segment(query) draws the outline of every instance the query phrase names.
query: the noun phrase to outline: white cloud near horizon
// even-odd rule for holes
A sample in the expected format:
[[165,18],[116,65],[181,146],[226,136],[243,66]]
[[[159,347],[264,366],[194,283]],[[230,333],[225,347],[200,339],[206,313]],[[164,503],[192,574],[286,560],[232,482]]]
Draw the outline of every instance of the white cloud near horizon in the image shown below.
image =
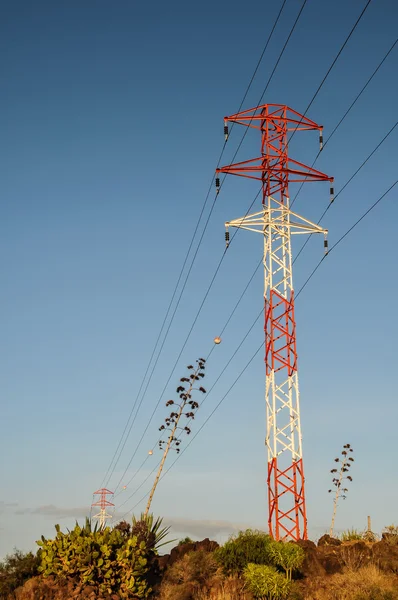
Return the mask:
[[[164,526],[170,526],[172,531],[199,538],[214,537],[220,535],[229,535],[248,528],[249,524],[240,524],[222,520],[193,519],[173,517],[164,517],[163,522]],[[77,520],[82,519],[89,515],[90,510],[88,506],[74,507],[60,507],[50,504],[40,506],[33,508],[19,508],[13,512],[17,515],[34,515],[62,519],[72,518]],[[114,515],[114,519],[118,520],[124,515],[117,512]]]

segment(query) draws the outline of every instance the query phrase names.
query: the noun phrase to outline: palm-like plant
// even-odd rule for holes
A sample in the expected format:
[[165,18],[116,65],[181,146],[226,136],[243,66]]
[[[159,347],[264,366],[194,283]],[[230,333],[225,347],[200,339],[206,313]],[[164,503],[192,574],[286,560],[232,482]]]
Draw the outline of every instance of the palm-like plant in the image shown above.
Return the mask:
[[141,513],[139,520],[134,515],[132,521],[131,536],[137,536],[139,542],[144,541],[148,550],[156,552],[159,548],[176,540],[163,541],[170,532],[170,527],[162,527],[163,519],[158,517],[155,521],[153,513],[144,514],[146,513]]

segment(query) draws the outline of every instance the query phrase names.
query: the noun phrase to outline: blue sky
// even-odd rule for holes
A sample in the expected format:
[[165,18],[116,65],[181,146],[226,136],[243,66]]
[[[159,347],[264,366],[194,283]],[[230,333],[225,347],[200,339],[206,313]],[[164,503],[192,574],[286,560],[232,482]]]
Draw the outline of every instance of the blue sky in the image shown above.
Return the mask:
[[[0,100],[2,176],[0,180],[0,297],[2,418],[0,422],[1,481],[0,508],[0,556],[17,546],[29,550],[41,534],[50,535],[57,520],[66,528],[89,511],[93,491],[100,486],[138,392],[223,145],[223,116],[236,112],[282,2],[252,2],[249,9],[236,2],[170,3],[97,0],[58,2],[4,2],[0,41],[3,91]],[[349,497],[339,509],[337,528],[364,528],[369,513],[376,531],[397,520],[396,446],[397,396],[394,380],[397,328],[395,316],[397,192],[397,187],[330,255],[297,300],[298,341],[304,454],[310,536],[316,538],[328,528],[332,506],[327,492],[333,459],[345,442],[354,445],[356,459]],[[264,362],[259,354],[194,442],[159,485],[152,509],[170,521],[176,534],[209,535],[219,540],[243,524],[266,528]],[[119,481],[165,385],[224,249],[224,221],[244,215],[258,190],[255,183],[230,177],[221,190],[170,332],[124,452],[108,487]],[[263,101],[286,104],[303,113],[366,2],[360,0],[328,2],[308,0]],[[323,125],[326,138],[396,39],[398,8],[393,0],[373,0],[307,115]],[[397,120],[397,45],[315,164],[317,168],[335,177],[336,194]],[[165,395],[170,398],[186,364],[209,351],[261,256],[261,238],[240,231],[228,252]],[[331,244],[397,179],[397,127],[336,201],[324,222]],[[262,307],[262,279],[259,271],[207,365],[206,387],[210,388]],[[301,5],[299,0],[288,0],[243,107],[256,106]],[[262,323],[257,324],[197,416],[198,429],[262,341]],[[315,222],[328,204],[328,184],[307,184],[300,193],[294,209]],[[297,290],[322,256],[322,240],[314,237],[296,262],[294,278]],[[129,487],[115,498],[116,510],[129,511],[150,487],[151,478],[123,508],[119,508],[158,462],[156,450]],[[166,414],[163,400],[124,480],[128,481],[157,441],[158,428]],[[296,134],[289,150],[294,159],[311,164],[319,149],[316,133]],[[259,155],[259,139],[250,131],[236,159],[243,160]],[[223,164],[230,162],[244,131],[235,126],[224,153]],[[207,217],[214,192],[204,210]]]

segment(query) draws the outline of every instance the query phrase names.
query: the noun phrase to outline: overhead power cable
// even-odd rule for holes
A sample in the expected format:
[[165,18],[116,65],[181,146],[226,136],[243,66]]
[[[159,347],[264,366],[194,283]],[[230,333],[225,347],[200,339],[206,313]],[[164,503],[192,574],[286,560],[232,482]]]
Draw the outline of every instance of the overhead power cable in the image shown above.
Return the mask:
[[[308,0],[304,0],[299,12],[291,28],[287,38],[274,66],[272,71],[268,79],[260,97],[257,103],[257,106],[261,105],[262,101],[275,73],[278,66],[295,29],[301,16],[305,6]],[[240,149],[247,134],[253,119],[250,119],[246,128],[245,129],[237,148],[230,162],[233,163]],[[219,189],[221,189],[226,177],[225,173]],[[231,127],[231,132],[235,123],[232,122]],[[239,113],[241,109],[243,104],[242,104],[237,112]],[[218,163],[217,169],[219,165]]]
[[[164,473],[161,478],[162,480],[189,447],[203,429],[208,422],[234,387],[244,373],[264,346],[264,342],[263,341],[241,371],[222,398],[220,400],[195,434],[186,446],[182,450],[170,466]],[[398,183],[398,178],[355,222],[354,222],[354,223],[337,241],[330,249],[328,254],[338,246],[358,225],[388,194]],[[328,255],[325,255],[319,262],[301,287],[296,295],[296,300],[303,291],[315,273]],[[122,517],[122,518],[137,507],[147,496],[147,493]],[[260,314],[255,320],[250,329],[251,330],[263,312],[262,310]]]
[[377,201],[376,200],[364,214],[340,237],[335,244],[331,246],[328,252],[328,255],[325,255],[318,263],[308,277],[297,293],[296,298],[297,298],[312,278],[322,263],[329,254],[350,234],[354,228],[356,228],[361,221],[372,211],[397,184],[398,180],[396,180],[386,191],[383,195],[379,197]]
[[306,115],[327,79],[347,44],[361,20],[369,6],[372,0],[367,0],[367,2],[349,33],[339,50],[313,96],[302,116],[296,127],[290,137],[288,143],[290,142],[297,130],[302,120]]
[[[263,314],[263,308],[255,320],[250,327],[235,350],[214,382],[201,403],[201,407],[202,407],[219,381],[242,346],[258,321]],[[125,505],[127,501],[131,499],[139,491],[146,479],[127,499],[119,508]],[[156,466],[153,471],[149,474],[148,478],[154,473],[157,468]],[[211,352],[207,355],[210,356]],[[191,441],[187,444],[190,445]],[[136,472],[134,476],[138,473]]]
[[[384,56],[376,68],[366,82],[351,104],[325,141],[322,150],[319,150],[311,166],[313,168],[319,157],[323,153],[325,148],[335,133],[341,125],[363,93],[375,76],[379,70],[398,42],[398,37],[392,45],[388,51]],[[303,186],[305,182],[305,179],[300,185],[291,204],[291,208],[297,199],[297,198],[300,193]]]
[[[161,480],[164,478],[178,460],[188,448],[199,434],[210,419],[214,414],[224,400],[228,395],[239,380],[248,367],[257,355],[264,346],[263,342],[236,378],[228,390],[224,395],[210,414],[196,433],[185,447],[181,451],[177,457],[170,466],[164,473],[160,479]],[[131,510],[132,510],[141,503],[143,499],[147,498],[147,492],[134,506]],[[123,519],[130,511],[127,511],[121,518]]]
[[[398,120],[389,131],[382,139],[346,182],[334,199],[336,200],[340,194],[344,191],[349,184],[373,155],[376,151],[392,132],[398,124]],[[250,278],[222,329],[220,336],[226,328],[247,290],[255,275],[262,263],[262,258],[261,258]],[[261,311],[245,336],[234,353],[229,360],[211,388],[210,389],[207,397],[221,377],[240,348],[255,324],[263,313],[263,309]],[[214,350],[214,344],[207,356],[207,361]],[[135,473],[129,482],[130,483],[138,473],[141,468],[141,466]],[[313,275],[325,257],[324,257],[318,264],[311,276]],[[295,263],[300,253],[299,253],[294,260]],[[149,456],[147,456],[143,464],[145,463]],[[302,291],[302,287],[296,296]],[[328,208],[331,207],[329,203]]]
[[[178,363],[187,344],[190,336],[200,315],[207,298],[209,294],[220,269],[226,254],[227,249],[225,248],[216,268],[209,285],[200,305],[193,322],[172,368],[160,395],[140,438],[130,459],[116,487],[116,490],[124,478],[131,464],[135,457],[138,450],[149,427],[158,408],[169,383],[173,375]],[[252,202],[246,213],[246,216],[248,214],[260,193],[260,190]],[[231,237],[230,246],[239,229],[238,227],[236,229]]]
[[[359,172],[364,166],[380,147],[398,125],[398,121],[393,125],[388,132],[372,151],[361,164],[358,168],[339,191],[336,195],[333,203],[329,203],[316,224],[320,224],[326,214],[338,197],[344,190]],[[306,246],[310,238],[308,238],[303,244],[296,256],[292,264],[294,264]]]
[[[132,418],[145,381],[168,318],[192,248],[201,221],[214,183],[214,174],[213,176],[208,191],[195,227],[194,233],[192,237],[171,298],[151,355],[135,401],[130,413],[122,434],[108,468],[103,481],[108,483],[116,467],[124,448],[133,424],[129,427],[130,422]],[[149,380],[150,381],[162,350],[184,290],[199,248],[200,246],[216,201],[217,195],[214,199],[210,212],[193,258],[176,306],[167,329],[164,339],[151,373]],[[239,106],[238,113],[241,109],[252,85],[281,15],[287,0],[284,0],[282,4],[255,68]],[[219,166],[226,146],[226,139],[216,165]],[[144,392],[144,396],[149,384],[148,382]],[[123,440],[128,429],[129,429],[125,440]]]
[[[123,451],[148,388],[170,329],[176,313],[192,269],[200,247],[216,202],[218,193],[216,194],[199,241],[184,282],[165,335],[156,360],[153,366],[142,397],[132,422],[129,428],[127,423],[123,435],[124,435],[128,427],[128,431],[124,441],[119,443],[120,450],[118,457],[108,478],[106,485],[108,485],[110,479],[120,458]],[[300,10],[290,31],[281,52],[280,53],[260,98],[260,103],[264,96],[273,77],[289,41],[305,7],[307,0],[304,0]],[[166,320],[176,293],[177,288],[182,276],[197,230],[203,211],[202,211],[188,252],[176,287],[165,318]],[[186,340],[176,361],[176,365],[183,351],[205,301],[212,285],[213,279],[208,290]],[[263,51],[262,56],[265,52],[285,4],[284,2],[279,12]],[[243,135],[232,160],[234,160],[244,140],[247,130],[246,130]],[[238,113],[240,111],[254,77],[253,75],[239,108]],[[218,161],[217,166],[218,168],[225,148],[226,142],[225,142]],[[217,273],[225,256],[225,250],[216,269]],[[209,196],[214,180],[214,175],[206,199],[206,203]],[[137,399],[130,415],[129,421],[133,413],[138,399],[137,395]],[[257,72],[261,59],[257,64],[255,72]],[[171,378],[172,372],[165,386],[166,388]],[[153,417],[152,416],[146,428],[148,428]],[[134,457],[133,456],[126,470],[128,469]],[[258,198],[258,193],[252,204]],[[150,360],[152,360],[155,350],[154,351]],[[143,382],[139,390],[142,390]],[[160,338],[160,333],[156,345]],[[157,405],[154,412],[156,413]],[[224,175],[223,181],[226,179]],[[163,323],[162,329],[165,327]],[[114,457],[118,451],[116,450]],[[146,372],[148,372],[149,366]],[[124,477],[124,473],[121,479]],[[220,188],[222,187],[222,182]]]
[[[152,414],[140,440],[121,479],[123,478],[136,454],[137,451],[159,405],[162,396],[171,378],[179,359],[180,358],[205,302],[223,261],[225,256],[225,251],[224,251],[211,281],[210,285],[200,306],[190,330],[177,359],[174,365],[171,373],[165,385],[160,398]],[[369,5],[372,0],[368,0],[366,4],[339,50],[328,70],[321,82],[307,107],[306,112],[308,111],[322,87],[359,23]],[[283,54],[301,15],[307,0],[304,1],[279,56],[269,79],[268,80],[260,100],[261,101],[273,76]],[[201,237],[182,290],[180,296],[180,300],[186,284],[202,240],[217,197],[217,194]],[[245,132],[232,160],[234,160],[242,142],[247,132],[247,127]],[[259,195],[260,191],[253,201],[251,207]],[[178,304],[173,315],[173,319],[178,306]],[[142,397],[140,405],[141,405],[144,397]],[[131,432],[132,424],[129,431]],[[339,124],[335,127],[338,128]],[[154,366],[152,373],[154,372]],[[149,384],[148,382],[146,390]]]

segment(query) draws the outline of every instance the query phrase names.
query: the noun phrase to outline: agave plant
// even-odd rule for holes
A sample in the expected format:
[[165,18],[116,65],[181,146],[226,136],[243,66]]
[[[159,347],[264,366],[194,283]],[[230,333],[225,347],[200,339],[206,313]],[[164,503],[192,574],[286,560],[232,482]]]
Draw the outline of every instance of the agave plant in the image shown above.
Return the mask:
[[163,519],[158,517],[155,521],[152,513],[145,515],[145,513],[141,513],[139,520],[134,515],[132,521],[131,535],[136,536],[139,542],[144,541],[148,550],[152,550],[156,552],[159,548],[176,540],[163,541],[170,532],[170,527],[162,527]]

